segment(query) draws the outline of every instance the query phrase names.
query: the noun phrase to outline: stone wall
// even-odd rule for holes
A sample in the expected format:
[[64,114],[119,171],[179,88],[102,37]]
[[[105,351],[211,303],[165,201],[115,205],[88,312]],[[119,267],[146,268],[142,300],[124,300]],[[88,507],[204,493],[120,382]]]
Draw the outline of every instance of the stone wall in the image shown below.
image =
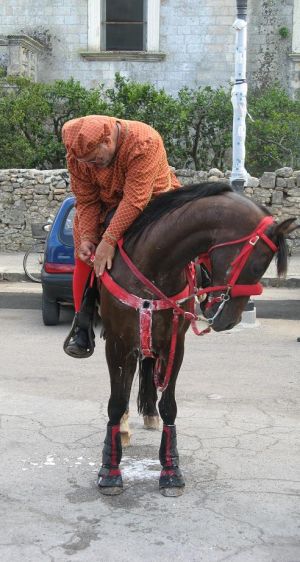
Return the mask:
[[[69,176],[67,170],[38,170],[13,169],[9,170],[0,170],[0,251],[25,251],[32,243],[31,223],[46,223],[49,217],[54,216],[61,203],[70,193]],[[266,206],[273,215],[281,220],[291,217],[300,217],[300,171],[294,171],[290,168],[286,167],[272,172],[267,172],[259,179],[250,177],[245,191],[246,195],[252,198],[257,202]],[[177,170],[176,173],[182,184],[195,183],[210,180],[227,181],[230,176],[230,172],[223,173],[215,168],[209,171]],[[292,234],[292,246],[300,246],[300,229]]]
[[[248,4],[248,14],[249,18],[248,33],[247,66],[247,77],[249,85],[255,85],[256,87],[263,88],[271,83],[280,82],[285,89],[288,83],[291,85],[291,74],[293,70],[293,64],[289,56],[292,50],[293,30],[293,18],[294,0],[285,0],[281,2],[277,0],[251,0]],[[286,31],[287,37],[281,35],[282,30]]]

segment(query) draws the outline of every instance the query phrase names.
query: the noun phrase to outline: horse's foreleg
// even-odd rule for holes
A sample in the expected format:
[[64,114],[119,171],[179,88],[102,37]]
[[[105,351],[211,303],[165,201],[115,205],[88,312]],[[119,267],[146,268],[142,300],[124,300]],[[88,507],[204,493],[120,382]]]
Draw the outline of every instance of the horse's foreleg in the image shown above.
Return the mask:
[[103,494],[111,495],[120,494],[123,490],[123,485],[121,472],[119,466],[122,456],[122,449],[120,425],[121,419],[128,407],[129,395],[136,364],[136,360],[134,356],[126,352],[121,343],[108,338],[106,342],[106,353],[107,361],[110,373],[111,387],[111,393],[108,406],[108,414],[109,418],[102,456],[102,466],[99,472],[98,486]]
[[162,468],[159,481],[159,487],[162,494],[166,496],[178,496],[182,494],[185,485],[183,477],[179,467],[179,457],[177,447],[177,441],[175,421],[177,413],[177,407],[175,397],[175,388],[177,376],[182,363],[184,348],[183,342],[177,344],[175,359],[171,378],[167,389],[162,393],[162,397],[159,403],[159,409],[163,422],[163,429],[159,453],[159,457]]
[[182,494],[185,485],[183,476],[179,467],[179,457],[177,447],[176,425],[168,425],[164,424],[160,448],[159,453],[159,457],[162,468],[159,481],[159,488],[162,494],[166,496],[178,496]]
[[107,424],[107,430],[102,453],[102,465],[98,475],[98,486],[103,494],[114,495],[121,493],[123,490],[123,484],[121,472],[119,466],[122,456],[122,450],[120,430],[120,424],[111,425]]

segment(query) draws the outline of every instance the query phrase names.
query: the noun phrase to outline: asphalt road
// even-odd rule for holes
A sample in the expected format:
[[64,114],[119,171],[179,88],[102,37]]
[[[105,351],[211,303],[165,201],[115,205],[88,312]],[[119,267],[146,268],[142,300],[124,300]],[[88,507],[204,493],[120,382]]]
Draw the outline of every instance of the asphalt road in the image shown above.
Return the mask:
[[[213,333],[200,339],[188,332],[184,362],[177,383],[177,425],[179,454],[186,481],[185,494],[179,498],[164,498],[158,491],[160,432],[144,430],[136,409],[138,382],[135,378],[130,406],[131,416],[132,446],[124,450],[122,462],[125,490],[123,495],[113,498],[101,496],[95,483],[105,434],[109,385],[103,342],[98,336],[95,354],[86,361],[73,360],[62,353],[62,343],[72,315],[72,310],[65,310],[60,325],[53,327],[43,327],[40,310],[32,307],[39,304],[40,294],[33,296],[30,287],[23,287],[23,295],[19,295],[15,288],[0,285],[2,301],[0,312],[0,414],[0,449],[1,461],[0,484],[0,559],[9,562],[157,562],[166,559],[184,562],[298,562],[300,557],[299,508],[299,458],[297,449],[300,427],[299,413],[300,345],[296,340],[300,334],[299,322],[289,319],[260,319],[255,328],[238,327],[229,332]],[[288,292],[294,305],[300,295]],[[276,293],[277,300],[282,300],[282,293]]]

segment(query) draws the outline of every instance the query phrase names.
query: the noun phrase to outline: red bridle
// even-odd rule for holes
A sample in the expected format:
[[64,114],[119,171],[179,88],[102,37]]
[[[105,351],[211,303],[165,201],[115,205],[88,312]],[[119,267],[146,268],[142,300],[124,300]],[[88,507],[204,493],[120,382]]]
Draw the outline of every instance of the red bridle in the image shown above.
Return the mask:
[[[257,243],[261,239],[266,243],[274,253],[279,249],[270,238],[265,233],[266,229],[275,222],[272,216],[265,216],[252,233],[237,240],[216,244],[209,248],[208,252],[199,256],[197,260],[199,264],[203,263],[211,273],[211,253],[215,250],[221,248],[239,244],[245,242],[239,253],[230,265],[230,274],[225,286],[213,286],[198,290],[196,294],[198,296],[212,292],[225,291],[225,300],[228,300],[229,294],[232,298],[244,296],[260,295],[263,289],[260,283],[247,285],[237,284],[237,282],[243,269],[251,255]],[[214,303],[224,299],[217,297],[214,299],[210,299],[206,308],[210,308]]]
[[[245,242],[238,255],[230,265],[231,269],[229,277],[225,285],[219,286],[209,286],[204,289],[195,287],[195,277],[188,266],[186,267],[188,286],[180,293],[172,297],[167,296],[138,270],[123,248],[123,239],[119,240],[118,245],[121,256],[134,275],[160,299],[144,299],[131,294],[117,284],[106,270],[101,277],[101,281],[111,294],[125,304],[134,308],[140,312],[140,349],[143,356],[155,357],[152,347],[152,310],[173,309],[173,325],[170,349],[169,359],[164,378],[163,384],[159,384],[157,375],[155,381],[158,388],[163,391],[167,387],[171,374],[175,354],[179,321],[179,315],[190,321],[194,332],[199,336],[209,332],[214,321],[230,298],[245,296],[257,295],[262,293],[262,287],[260,283],[245,285],[237,284],[240,274],[259,240],[263,240],[274,253],[279,249],[265,233],[270,225],[274,223],[273,217],[269,216],[263,218],[252,233],[237,240],[216,244],[209,248],[208,252],[200,255],[197,261],[204,264],[211,272],[211,253],[217,249]],[[193,305],[193,312],[184,310],[180,305],[187,301],[194,300],[194,306],[196,297],[222,291],[220,296],[213,298],[209,298],[207,308],[218,302],[220,303],[217,311],[211,319],[195,314]],[[199,331],[195,323],[200,319],[206,323],[205,329]]]

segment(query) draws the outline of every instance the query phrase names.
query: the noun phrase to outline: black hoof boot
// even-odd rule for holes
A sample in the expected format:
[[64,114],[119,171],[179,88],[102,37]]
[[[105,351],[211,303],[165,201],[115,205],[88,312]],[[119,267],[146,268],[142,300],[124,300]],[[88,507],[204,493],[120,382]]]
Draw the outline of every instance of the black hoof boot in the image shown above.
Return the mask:
[[88,318],[83,316],[81,312],[75,314],[70,333],[68,335],[64,343],[63,348],[66,354],[72,357],[77,358],[85,358],[89,357],[93,354],[95,346],[95,336],[92,325],[93,321],[93,318]]
[[160,461],[162,466],[162,470],[160,474],[159,485],[160,492],[165,496],[169,496],[173,497],[182,495],[185,484],[182,474],[179,468],[179,457],[177,449],[176,425],[164,425],[163,430],[159,455]]
[[121,437],[120,430],[120,424],[114,425],[108,424],[106,437],[104,442],[104,446],[102,456],[102,466],[99,471],[98,476],[98,485],[102,494],[107,495],[116,495],[123,492],[123,484],[121,472],[119,466],[122,455]]

